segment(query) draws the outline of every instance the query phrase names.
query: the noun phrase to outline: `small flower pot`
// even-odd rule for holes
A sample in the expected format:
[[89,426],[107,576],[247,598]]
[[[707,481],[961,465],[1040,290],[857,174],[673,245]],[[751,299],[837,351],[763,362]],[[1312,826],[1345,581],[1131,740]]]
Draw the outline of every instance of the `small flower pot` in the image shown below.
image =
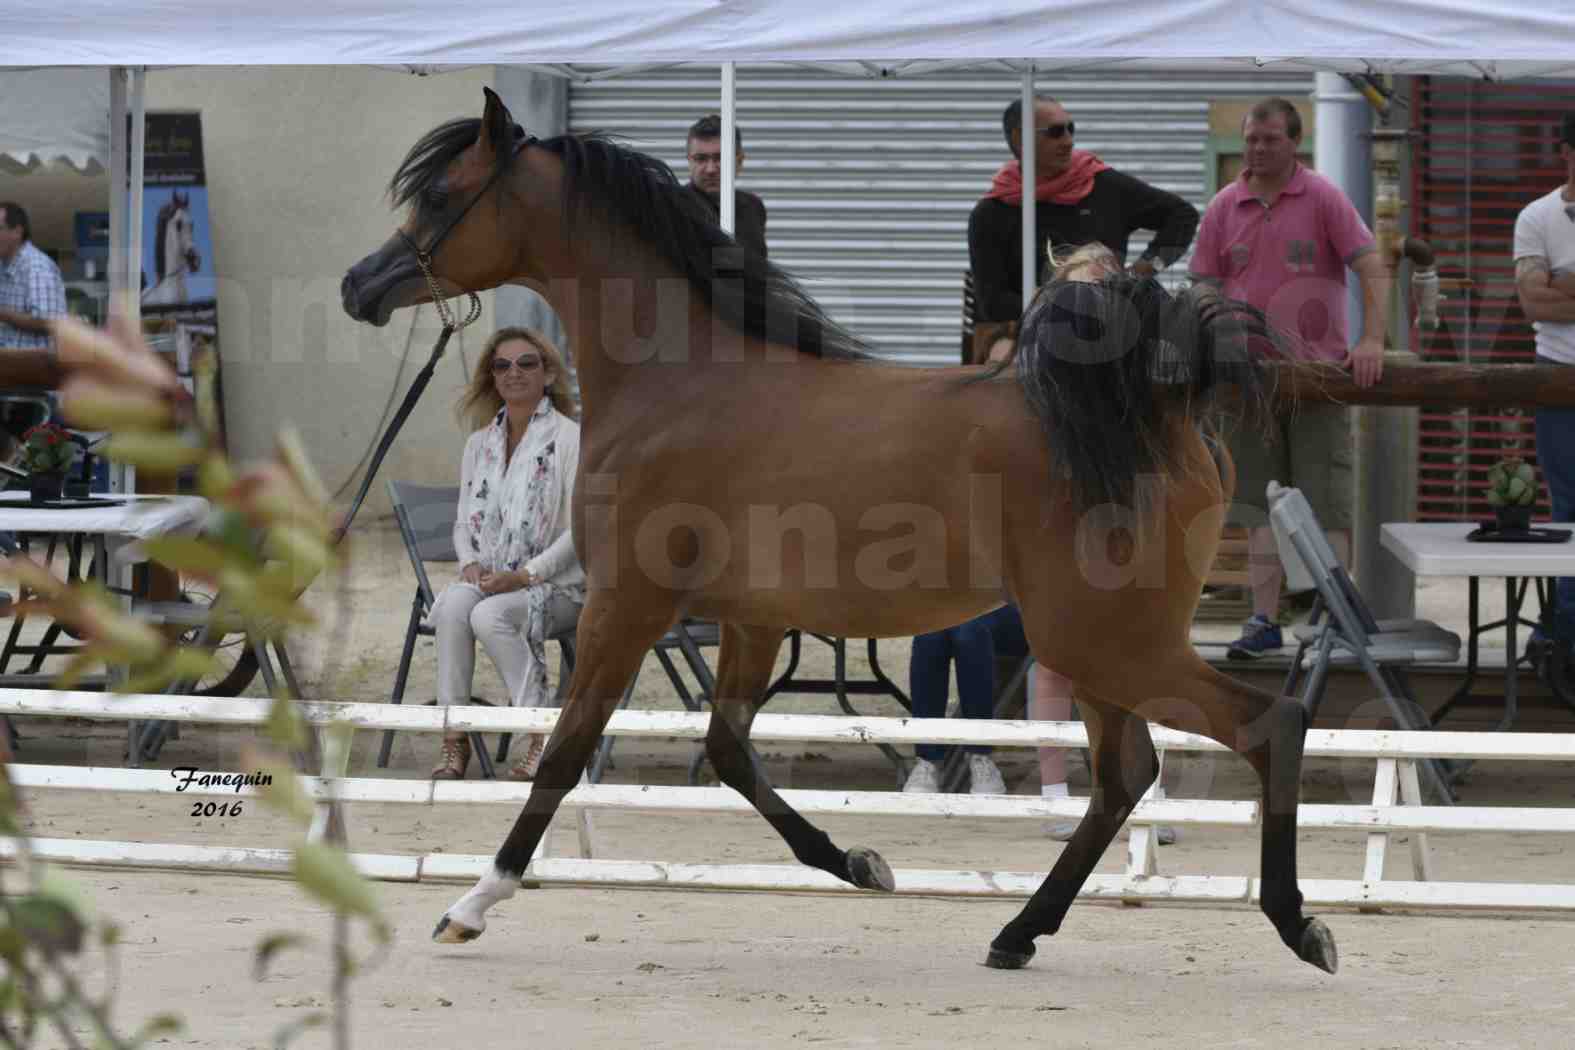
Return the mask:
[[64,473],[31,474],[29,482],[30,501],[35,504],[42,504],[61,501],[67,477]]
[[47,504],[60,501],[61,494],[66,492],[66,474],[32,474],[27,481],[28,499],[36,504]]
[[62,498],[65,481],[65,475],[61,473],[38,474],[34,473],[29,479],[30,502],[34,504],[44,504],[49,502],[58,501]]
[[1530,528],[1534,507],[1527,505],[1503,506],[1495,508],[1495,524],[1498,531],[1503,532],[1524,532]]

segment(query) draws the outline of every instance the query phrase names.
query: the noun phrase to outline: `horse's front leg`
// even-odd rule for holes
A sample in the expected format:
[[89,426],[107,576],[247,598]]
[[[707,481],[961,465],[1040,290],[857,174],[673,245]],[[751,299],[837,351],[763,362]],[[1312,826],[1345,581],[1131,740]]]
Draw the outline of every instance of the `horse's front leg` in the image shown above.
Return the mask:
[[580,618],[576,642],[578,657],[563,710],[546,747],[525,807],[496,856],[494,868],[444,914],[432,934],[435,941],[455,944],[476,939],[485,929],[485,913],[492,905],[512,897],[535,850],[565,796],[576,786],[609,719],[647,652],[672,622],[671,613],[618,616],[610,597],[593,593]]
[[1130,814],[1159,773],[1158,759],[1145,721],[1127,711],[1080,692],[1079,701],[1090,742],[1092,790],[1086,814],[1050,872],[1022,911],[1004,927],[991,944],[985,965],[999,969],[1017,969],[1027,965],[1035,953],[1035,937],[1055,934],[1084,884]]
[[744,796],[779,833],[800,863],[820,869],[861,888],[892,891],[895,883],[887,863],[873,850],[861,847],[845,851],[837,847],[826,833],[789,806],[774,789],[748,737],[753,720],[768,685],[784,630],[724,624],[713,712],[706,740],[707,755],[722,782]]

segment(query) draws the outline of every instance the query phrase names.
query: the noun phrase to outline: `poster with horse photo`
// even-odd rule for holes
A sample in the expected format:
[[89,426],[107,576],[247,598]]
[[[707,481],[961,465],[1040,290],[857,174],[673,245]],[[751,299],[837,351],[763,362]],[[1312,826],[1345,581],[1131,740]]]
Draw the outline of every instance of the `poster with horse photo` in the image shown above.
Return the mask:
[[169,337],[168,349],[175,352],[180,373],[189,373],[191,348],[198,344],[216,349],[216,283],[200,114],[196,112],[154,112],[146,115],[141,304],[144,317],[159,323],[149,326]]
[[[173,365],[189,390],[192,386],[191,372],[193,359],[207,353],[219,360],[216,277],[205,169],[201,114],[192,111],[146,113],[141,265],[141,306],[144,330],[151,346]],[[182,478],[183,489],[190,478]]]

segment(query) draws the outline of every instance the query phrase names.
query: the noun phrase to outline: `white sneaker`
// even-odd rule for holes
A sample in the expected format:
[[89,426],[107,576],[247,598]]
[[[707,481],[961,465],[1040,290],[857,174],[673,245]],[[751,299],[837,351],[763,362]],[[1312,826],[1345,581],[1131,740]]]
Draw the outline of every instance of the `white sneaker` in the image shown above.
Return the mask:
[[1006,794],[1006,788],[1002,774],[990,757],[982,754],[969,754],[968,761],[970,776],[970,794]]
[[939,765],[933,761],[922,759],[917,759],[902,789],[903,793],[937,793],[939,789]]
[[1070,841],[1079,826],[1080,821],[1074,820],[1052,820],[1044,822],[1042,828],[1045,835],[1055,841],[1065,842]]

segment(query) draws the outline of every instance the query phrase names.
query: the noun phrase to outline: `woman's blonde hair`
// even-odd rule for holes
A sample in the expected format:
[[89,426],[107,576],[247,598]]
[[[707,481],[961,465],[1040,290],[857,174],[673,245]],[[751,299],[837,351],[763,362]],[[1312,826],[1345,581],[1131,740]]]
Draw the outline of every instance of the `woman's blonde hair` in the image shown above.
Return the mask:
[[534,329],[512,326],[499,329],[487,341],[468,384],[456,405],[456,413],[462,422],[467,423],[475,430],[488,425],[503,405],[502,397],[498,394],[492,371],[492,364],[499,346],[511,340],[522,340],[534,346],[541,354],[544,366],[553,370],[554,378],[545,391],[555,410],[569,418],[578,418],[578,409],[572,398],[566,366],[560,352],[546,336]]
[[[1122,272],[1122,267],[1114,252],[1101,242],[1089,242],[1058,257],[1052,244],[1047,251],[1046,276],[1030,303],[1031,307],[1053,282],[1072,280],[1096,282],[1111,274]],[[1015,359],[1018,347],[1017,339],[1012,339],[1008,348],[1000,353],[992,352],[988,359],[989,364],[1004,364]]]
[[1052,280],[1087,280],[1096,281],[1103,277],[1120,271],[1122,267],[1114,252],[1101,242],[1088,242],[1058,259],[1051,250],[1048,260]]

